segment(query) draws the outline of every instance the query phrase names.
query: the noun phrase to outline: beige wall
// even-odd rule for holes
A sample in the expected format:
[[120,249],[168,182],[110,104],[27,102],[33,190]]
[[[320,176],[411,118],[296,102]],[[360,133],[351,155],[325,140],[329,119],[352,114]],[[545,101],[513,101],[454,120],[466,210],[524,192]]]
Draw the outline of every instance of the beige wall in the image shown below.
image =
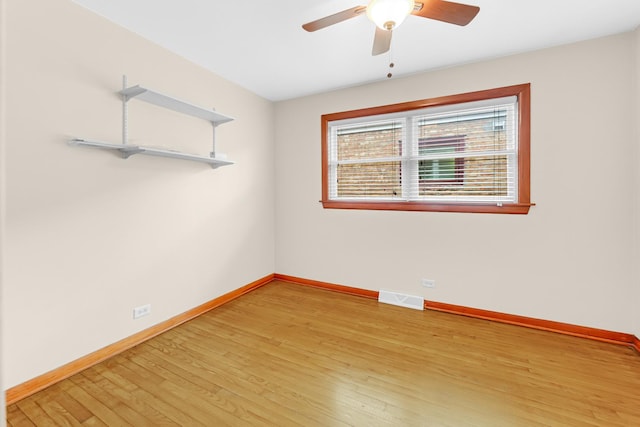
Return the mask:
[[[369,289],[386,289],[424,296],[425,299],[628,333],[632,332],[634,281],[632,251],[633,202],[628,196],[639,190],[632,180],[636,163],[630,154],[634,145],[631,108],[634,100],[628,86],[633,77],[633,34],[629,33],[581,43],[411,76],[278,103],[276,107],[276,248],[278,273]],[[410,212],[357,211],[323,209],[318,201],[321,196],[320,115],[335,112],[510,85],[530,82],[532,87],[532,201],[538,204],[525,216]],[[435,279],[436,289],[423,289],[420,278]]]
[[633,262],[635,266],[635,276],[634,280],[635,288],[635,305],[633,311],[635,317],[634,322],[634,328],[635,336],[640,338],[640,310],[637,308],[640,307],[640,27],[635,30],[635,64],[634,75],[632,81],[635,88],[635,145],[634,167],[635,173],[635,181],[636,185],[633,193],[635,196],[635,209],[634,213],[635,225],[635,251],[633,255]]
[[[274,104],[228,82],[66,0],[8,1],[6,80],[7,84],[6,215],[4,298],[4,387],[9,388],[274,272]],[[67,145],[67,140],[75,136],[119,143],[121,135],[121,103],[116,93],[122,87],[122,74],[127,74],[130,85],[141,84],[235,117],[235,121],[218,127],[218,148],[238,164],[214,170],[203,164],[137,155],[125,160],[110,152]],[[210,152],[211,128],[210,124],[134,100],[130,102],[130,141],[204,154]],[[133,321],[133,307],[151,303],[152,315]]]
[[[6,5],[4,0],[0,0],[0,390],[4,390],[3,355],[3,330],[2,330],[4,307],[4,296],[2,290],[4,279],[4,250],[5,220],[5,195],[6,191],[5,182],[5,154],[6,132],[5,109],[5,75],[4,71],[5,63],[5,43],[6,39],[5,32],[6,25],[5,14],[5,9]],[[5,406],[5,393],[0,392],[0,426],[6,425]]]

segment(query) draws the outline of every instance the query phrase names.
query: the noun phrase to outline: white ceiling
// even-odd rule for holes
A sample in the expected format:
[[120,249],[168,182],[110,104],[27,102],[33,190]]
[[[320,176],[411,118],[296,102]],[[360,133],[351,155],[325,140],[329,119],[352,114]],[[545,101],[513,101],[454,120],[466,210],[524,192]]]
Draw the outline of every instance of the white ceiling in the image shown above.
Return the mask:
[[275,101],[386,79],[390,59],[395,63],[393,78],[408,74],[558,45],[632,30],[640,26],[640,0],[457,0],[464,3],[480,6],[480,13],[467,27],[461,27],[410,15],[401,26],[394,30],[391,53],[372,57],[371,50],[375,26],[364,15],[312,33],[302,30],[301,24],[359,5],[367,4],[364,0],[72,0],[77,3],[263,97]]

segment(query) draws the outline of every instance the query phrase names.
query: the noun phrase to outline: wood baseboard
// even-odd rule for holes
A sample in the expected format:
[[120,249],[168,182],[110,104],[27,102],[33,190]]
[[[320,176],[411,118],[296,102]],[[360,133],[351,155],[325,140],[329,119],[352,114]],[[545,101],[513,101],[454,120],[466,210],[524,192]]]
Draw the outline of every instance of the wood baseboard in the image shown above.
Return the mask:
[[292,283],[302,285],[334,291],[342,293],[376,299],[378,298],[378,291],[375,291],[341,285],[318,281],[280,274],[274,274],[274,280],[278,280]]
[[[631,334],[610,331],[588,327],[509,314],[431,301],[424,301],[425,309],[484,319],[493,321],[564,334],[633,347],[640,353],[640,339]],[[302,285],[325,289],[354,295],[377,299],[379,292],[301,278],[279,274],[275,274],[274,279]]]
[[249,292],[273,281],[275,275],[271,274],[212,300],[133,335],[62,366],[11,388],[6,391],[6,404],[10,405],[51,385],[69,377],[122,352],[154,337],[211,310],[237,298]]
[[442,303],[429,301],[425,301],[425,308],[433,310],[462,315],[521,326],[585,338],[628,346],[633,344],[634,336],[629,334],[582,326],[509,314]]

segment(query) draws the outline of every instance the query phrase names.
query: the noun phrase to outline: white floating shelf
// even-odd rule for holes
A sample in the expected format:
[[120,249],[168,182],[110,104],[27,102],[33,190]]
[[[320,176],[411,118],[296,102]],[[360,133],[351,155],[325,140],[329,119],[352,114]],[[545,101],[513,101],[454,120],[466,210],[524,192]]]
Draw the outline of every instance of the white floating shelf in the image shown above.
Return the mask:
[[80,139],[77,138],[70,141],[71,144],[76,145],[87,146],[119,151],[125,159],[132,155],[139,154],[180,159],[199,162],[209,164],[212,168],[216,168],[222,166],[234,164],[234,162],[222,159],[186,153],[165,149],[142,146],[126,144],[118,144]]
[[144,87],[137,85],[123,89],[119,93],[126,99],[135,98],[168,109],[184,114],[200,118],[211,122],[216,125],[228,122],[234,119],[216,112],[212,109],[206,109],[166,95],[160,93]]

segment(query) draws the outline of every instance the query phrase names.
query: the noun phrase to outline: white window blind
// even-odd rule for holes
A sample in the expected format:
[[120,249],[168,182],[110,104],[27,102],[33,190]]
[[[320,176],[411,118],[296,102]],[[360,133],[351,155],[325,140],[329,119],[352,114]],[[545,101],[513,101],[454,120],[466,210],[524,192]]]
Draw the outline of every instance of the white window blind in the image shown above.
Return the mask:
[[389,114],[333,121],[328,123],[328,187],[330,200],[415,201],[482,203],[516,203],[518,199],[518,159],[517,96],[476,101]]

